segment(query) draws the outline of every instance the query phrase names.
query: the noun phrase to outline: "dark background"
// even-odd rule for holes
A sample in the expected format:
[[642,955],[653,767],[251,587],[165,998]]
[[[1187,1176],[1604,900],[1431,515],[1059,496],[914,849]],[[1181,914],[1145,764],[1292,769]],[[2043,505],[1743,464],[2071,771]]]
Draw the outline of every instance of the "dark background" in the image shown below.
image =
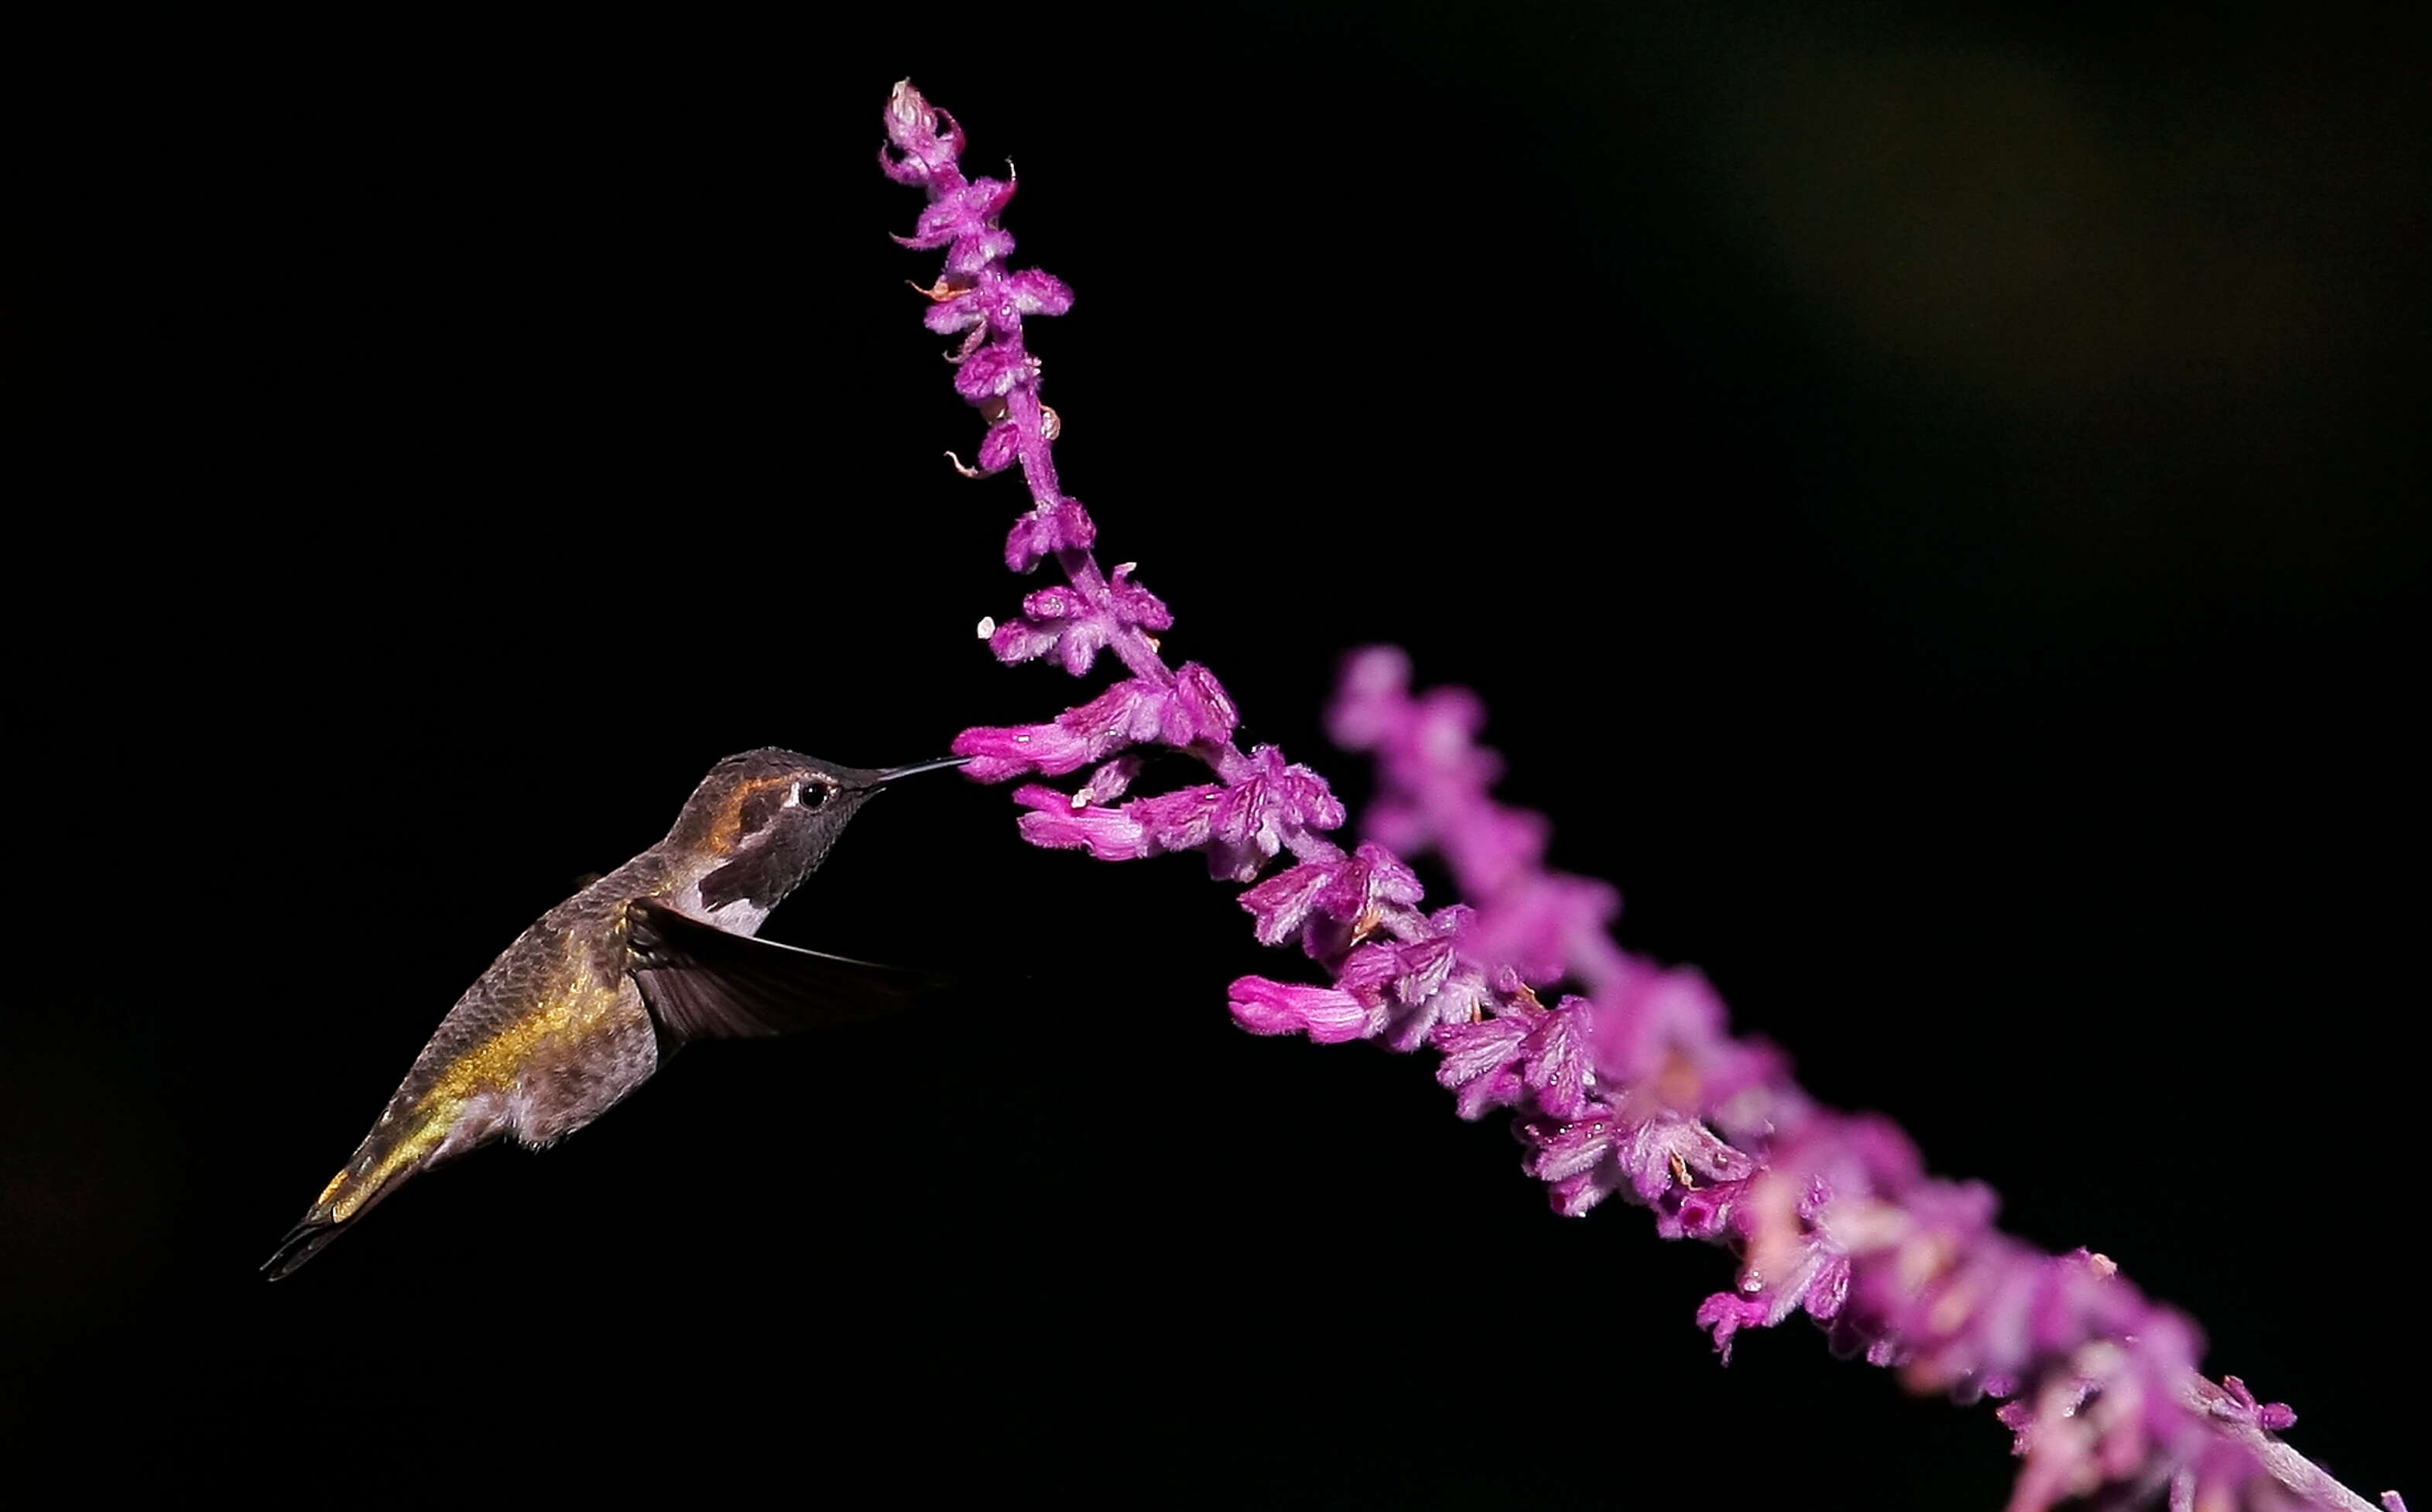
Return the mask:
[[971,975],[971,1000],[822,1038],[693,1050],[603,1122],[545,1156],[488,1151],[414,1186],[288,1285],[252,1271],[362,1133],[454,995],[574,880],[651,843],[716,757],[770,742],[870,765],[936,755],[964,725],[1044,718],[1087,691],[1049,669],[995,667],[971,634],[1025,591],[997,558],[1020,485],[956,479],[939,453],[977,443],[910,292],[937,263],[891,245],[919,205],[872,165],[887,86],[907,73],[968,123],[973,169],[1022,166],[1009,228],[1079,303],[1038,328],[1067,483],[1179,618],[1167,653],[1214,666],[1261,738],[1364,792],[1319,720],[1338,655],[1380,639],[1487,698],[1512,798],[1554,816],[1556,862],[1621,885],[1632,948],[1701,966],[1827,1101],[1897,1116],[1940,1170],[1993,1183],[2018,1235],[2100,1250],[2205,1324],[2209,1365],[2300,1409],[2293,1441],[2364,1489],[2420,1491],[2421,1008],[2424,258],[2422,36],[2368,12],[1575,7],[1502,19],[1444,5],[1408,12],[1212,9],[1102,33],[1039,7],[802,25],[201,29],[35,46],[7,399],[41,467],[17,497],[22,917],[36,962],[0,1017],[0,1439],[111,1489],[145,1480],[360,1498],[636,1489],[657,1473],[882,1504],[957,1496],[1288,1506],[1997,1505],[2011,1468],[1990,1410],[1915,1401],[1795,1322],[1716,1365],[1690,1316],[1730,1266],[1623,1206],[1556,1219],[1498,1124],[1461,1125],[1420,1060],[1240,1034],[1223,1009],[1231,975],[1295,972],[1190,859],[1113,868],[1019,846],[1003,794],[939,778],[872,807],[772,935]]

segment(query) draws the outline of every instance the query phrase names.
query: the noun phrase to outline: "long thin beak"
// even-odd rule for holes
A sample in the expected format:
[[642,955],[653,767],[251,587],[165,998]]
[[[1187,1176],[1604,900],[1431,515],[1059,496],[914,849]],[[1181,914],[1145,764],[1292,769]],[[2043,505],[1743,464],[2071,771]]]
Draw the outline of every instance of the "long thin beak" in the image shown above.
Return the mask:
[[874,787],[888,784],[900,779],[935,770],[958,767],[966,764],[973,758],[957,756],[936,760],[880,772],[871,781],[870,785]]

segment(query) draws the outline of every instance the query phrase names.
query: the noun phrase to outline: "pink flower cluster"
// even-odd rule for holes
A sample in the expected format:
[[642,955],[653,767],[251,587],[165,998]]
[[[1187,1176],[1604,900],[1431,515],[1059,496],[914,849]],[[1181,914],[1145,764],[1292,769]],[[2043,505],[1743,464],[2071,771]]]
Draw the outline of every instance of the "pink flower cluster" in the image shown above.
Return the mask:
[[[1482,706],[1459,690],[1412,695],[1400,653],[1373,649],[1351,661],[1330,719],[1336,741],[1376,759],[1381,789],[1353,849],[1327,838],[1347,817],[1321,777],[1270,747],[1238,748],[1236,703],[1204,666],[1167,666],[1154,639],[1173,616],[1124,567],[1101,572],[1089,513],[1058,489],[1049,449],[1057,430],[1022,337],[1025,318],[1068,310],[1072,293],[1047,275],[1005,269],[1013,243],[998,223],[1014,186],[960,175],[961,130],[904,82],[888,101],[885,170],[930,197],[909,246],[947,250],[927,323],[959,335],[956,387],[989,421],[974,477],[1020,464],[1033,501],[1007,539],[1007,565],[1023,573],[1055,562],[1063,582],[1032,593],[989,644],[1005,663],[1053,656],[1076,676],[1111,649],[1125,676],[1092,699],[1037,725],[968,730],[954,744],[979,781],[1088,774],[1071,790],[1033,781],[1015,790],[1027,839],[1112,861],[1195,849],[1217,877],[1251,884],[1239,898],[1262,943],[1296,942],[1325,980],[1238,979],[1228,992],[1235,1021],[1255,1033],[1430,1049],[1464,1118],[1508,1108],[1557,1210],[1577,1215],[1615,1194],[1653,1211],[1661,1234],[1721,1243],[1740,1261],[1733,1289],[1708,1297],[1697,1314],[1727,1359],[1737,1332],[1806,1313],[1845,1350],[1899,1370],[1915,1390],[1999,1399],[2022,1463],[2012,1512],[2040,1512],[2069,1498],[2190,1508],[2368,1507],[2274,1436],[2295,1414],[2197,1373],[2199,1336],[2186,1319],[2149,1301],[2099,1254],[2047,1255],[1998,1232],[1989,1189],[1929,1177],[1912,1143],[1886,1120],[1823,1110],[1794,1084],[1778,1050],[1731,1034],[1724,1007],[1702,976],[1626,953],[1607,932],[1619,902],[1610,886],[1545,868],[1545,821],[1491,799],[1499,762],[1477,744]],[[1144,753],[1164,747],[1195,755],[1215,781],[1130,798]],[[1467,901],[1428,911],[1407,858],[1434,849]],[[1540,992],[1566,981],[1581,989],[1547,1003]]]

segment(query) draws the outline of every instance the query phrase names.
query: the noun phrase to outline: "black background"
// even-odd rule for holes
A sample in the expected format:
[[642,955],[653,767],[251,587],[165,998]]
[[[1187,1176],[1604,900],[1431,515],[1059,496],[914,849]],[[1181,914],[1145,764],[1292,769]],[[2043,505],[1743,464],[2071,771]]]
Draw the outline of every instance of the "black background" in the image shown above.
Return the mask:
[[545,1156],[489,1151],[416,1185],[289,1284],[252,1269],[347,1151],[455,994],[573,880],[651,843],[712,760],[763,743],[874,765],[937,755],[964,725],[1044,718],[1100,684],[991,664],[971,632],[1027,590],[998,561],[1020,485],[953,476],[978,438],[909,291],[937,262],[890,244],[919,206],[873,167],[887,86],[907,73],[969,125],[974,171],[1020,162],[1019,260],[1067,278],[1077,309],[1036,328],[1067,484],[1178,617],[1167,653],[1215,667],[1260,738],[1364,791],[1319,721],[1339,654],[1384,639],[1488,699],[1511,799],[1552,815],[1556,863],[1620,884],[1632,948],[1700,966],[1826,1101],[1894,1114],[1940,1170],[1994,1184],[2014,1233],[2103,1251],[2207,1327],[2208,1363],[2300,1409],[2293,1441],[2368,1491],[2411,1482],[2424,1158],[2416,1064],[2422,859],[2424,143],[2421,39],[2372,15],[2104,8],[2100,19],[1900,7],[1484,11],[1207,11],[1100,32],[1042,7],[803,24],[202,29],[35,46],[9,402],[42,464],[16,495],[22,949],[39,962],[0,1014],[0,1436],[110,1488],[149,1480],[363,1498],[637,1489],[656,1475],[887,1504],[958,1496],[1326,1506],[1997,1505],[2010,1468],[1989,1410],[1915,1401],[1793,1323],[1717,1367],[1690,1316],[1730,1268],[1623,1206],[1556,1219],[1496,1124],[1461,1125],[1421,1060],[1241,1035],[1223,1010],[1233,974],[1295,972],[1191,859],[1113,868],[1018,845],[1004,795],[939,777],[871,808],[772,935],[972,974],[972,1001],[821,1038],[695,1050],[601,1123]]

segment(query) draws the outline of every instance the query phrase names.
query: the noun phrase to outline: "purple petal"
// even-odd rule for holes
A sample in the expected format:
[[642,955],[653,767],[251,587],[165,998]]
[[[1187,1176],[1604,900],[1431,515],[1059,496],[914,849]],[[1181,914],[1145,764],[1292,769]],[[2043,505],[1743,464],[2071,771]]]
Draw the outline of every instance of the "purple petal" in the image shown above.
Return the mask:
[[1091,702],[1067,711],[1048,726],[978,727],[960,732],[954,744],[954,753],[976,758],[965,771],[981,781],[995,781],[1029,772],[1064,776],[1133,742],[1145,712],[1154,731],[1154,689],[1136,680],[1114,685]]
[[1089,803],[1109,804],[1123,795],[1142,766],[1142,759],[1137,752],[1121,755],[1104,763],[1092,772],[1075,796]]
[[950,275],[967,278],[976,277],[1011,254],[1015,246],[1014,239],[996,226],[983,223],[966,226],[948,249],[945,266]]
[[1017,386],[1036,382],[1040,364],[1015,342],[1004,342],[983,346],[954,370],[954,388],[968,401],[975,403],[1001,398]]
[[1381,647],[1360,650],[1346,660],[1334,702],[1328,712],[1327,733],[1337,746],[1352,750],[1372,750],[1400,723],[1402,707],[1407,703],[1410,665],[1407,655],[1396,648]]
[[1723,1363],[1729,1365],[1734,1335],[1743,1328],[1768,1325],[1768,1304],[1762,1299],[1717,1292],[1710,1296],[1700,1304],[1696,1316],[1697,1325],[1711,1332]]
[[1001,471],[1016,460],[1022,437],[1017,428],[1008,423],[991,427],[985,436],[978,452],[975,466],[980,473],[991,475]]
[[987,313],[974,290],[963,289],[941,298],[932,294],[933,303],[922,318],[925,328],[938,334],[952,334],[986,325]]
[[1059,315],[1070,311],[1073,301],[1072,291],[1059,279],[1042,270],[1027,269],[1009,275],[1002,286],[1006,302],[1018,315]]
[[1618,909],[1618,893],[1605,884],[1573,877],[1531,873],[1484,908],[1478,936],[1464,945],[1478,959],[1512,963],[1531,982],[1545,982],[1560,976],[1579,942],[1599,935]]
[[1580,1050],[1578,1015],[1572,1010],[1584,1006],[1584,999],[1567,998],[1540,1022],[1523,1044],[1525,1080],[1541,1110],[1553,1117],[1569,1120],[1584,1117],[1587,1106],[1586,1088],[1590,1081]]
[[1470,1023],[1441,1023],[1429,1037],[1444,1056],[1437,1070],[1438,1083],[1460,1093],[1458,1107],[1461,1117],[1473,1120],[1491,1108],[1515,1105],[1527,1093],[1520,1073],[1519,1048],[1532,1025],[1515,1014]]
[[1084,616],[1066,621],[1057,640],[1056,650],[1059,662],[1069,674],[1077,677],[1088,671],[1097,653],[1110,639],[1107,626],[1097,616]]
[[1212,815],[1227,791],[1222,785],[1199,784],[1131,802],[1124,808],[1169,850],[1198,849],[1209,844]]
[[1334,918],[1349,922],[1360,920],[1381,901],[1410,907],[1424,896],[1414,874],[1391,852],[1370,842],[1358,847],[1351,861],[1336,869],[1316,906]]
[[[1541,815],[1504,808],[1481,800],[1461,815],[1458,825],[1450,829],[1444,838],[1445,852],[1461,878],[1464,888],[1480,897],[1493,897],[1517,882],[1531,879],[1543,858],[1550,825]],[[1484,779],[1475,782],[1482,793]]]
[[880,154],[882,169],[895,181],[918,186],[956,173],[956,164],[966,138],[951,113],[932,106],[906,78],[893,86],[884,120],[889,143],[902,158],[891,158],[884,146]]
[[1395,983],[1383,1037],[1394,1050],[1406,1052],[1429,1040],[1439,1027],[1473,1023],[1482,1015],[1488,995],[1482,979],[1474,967],[1461,966],[1449,949],[1412,960],[1415,968]]
[[1246,976],[1236,980],[1228,990],[1229,1007],[1238,1024],[1259,1034],[1305,1033],[1318,1043],[1339,1043],[1372,1033],[1373,1013],[1349,995],[1334,988],[1278,983],[1261,977]]
[[1008,569],[1020,573],[1031,572],[1045,558],[1063,549],[1087,550],[1094,539],[1094,526],[1079,502],[1067,498],[1033,509],[1017,521],[1006,541],[1005,557]]
[[1153,631],[1162,631],[1173,627],[1172,613],[1156,596],[1129,580],[1134,564],[1126,563],[1115,567],[1108,583],[1113,602],[1113,613],[1120,622]]
[[1025,618],[1017,618],[999,626],[989,636],[989,651],[1003,664],[1012,665],[1039,658],[1055,649],[1064,637],[1065,627],[1055,624],[1044,624]]
[[1292,866],[1244,891],[1238,901],[1257,918],[1253,933],[1262,945],[1278,946],[1300,925],[1319,893],[1328,885],[1334,868],[1326,865],[1313,864]]
[[1155,848],[1143,829],[1122,810],[1087,806],[1075,809],[1068,796],[1049,787],[1035,785],[1016,790],[1015,801],[1034,811],[1018,819],[1018,829],[1027,842],[1047,848],[1085,848],[1095,859],[1112,861],[1138,859],[1153,853]]
[[1606,1161],[1613,1152],[1614,1141],[1611,1124],[1603,1118],[1591,1118],[1571,1122],[1539,1125],[1533,1120],[1526,1126],[1537,1149],[1529,1163],[1531,1174],[1544,1181],[1558,1183],[1590,1170]]
[[1187,717],[1191,734],[1178,745],[1191,739],[1229,741],[1238,724],[1238,711],[1230,697],[1208,670],[1197,663],[1187,663],[1177,670],[1174,695],[1175,705]]
[[1054,725],[1016,727],[976,727],[958,733],[952,745],[952,753],[973,758],[964,768],[965,776],[983,782],[997,782],[1040,770],[1039,743],[1044,741],[1054,745],[1069,744],[1071,737]]

